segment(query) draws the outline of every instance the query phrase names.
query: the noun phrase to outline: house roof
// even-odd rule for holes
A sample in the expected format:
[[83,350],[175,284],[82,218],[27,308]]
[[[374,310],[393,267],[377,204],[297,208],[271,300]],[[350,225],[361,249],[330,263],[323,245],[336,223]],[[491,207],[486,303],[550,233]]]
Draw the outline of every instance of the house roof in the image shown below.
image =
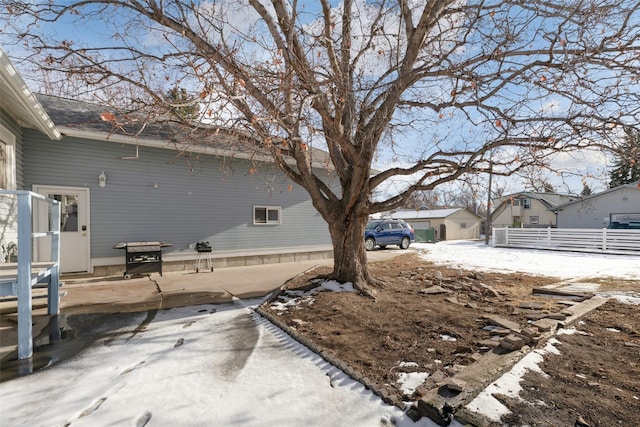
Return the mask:
[[553,208],[562,204],[580,199],[580,196],[545,192],[533,192],[525,191],[523,192],[518,192],[496,198],[497,203],[493,203],[496,207],[494,211],[506,201],[512,198],[529,198],[538,200],[544,204],[548,209]]
[[[197,127],[185,125],[160,117],[147,120],[139,119],[140,114],[124,110],[116,111],[113,107],[76,100],[41,94],[36,94],[37,98],[64,135],[74,137],[97,140],[106,140],[127,144],[147,146],[176,150],[181,150],[233,157],[247,158],[266,161],[273,161],[267,148],[258,145],[252,137],[226,129],[204,125]],[[314,166],[327,167],[328,152],[311,147]]]
[[[232,130],[202,126],[196,129],[166,120],[136,120],[136,114],[128,111],[115,111],[111,107],[82,101],[41,94],[34,94],[28,87],[4,51],[0,47],[0,107],[4,110],[23,127],[36,129],[55,141],[67,136],[96,140],[105,140],[127,144],[149,146],[175,150],[191,151],[229,157],[236,157],[264,161],[274,161],[267,148],[263,147],[250,136]],[[331,170],[331,164],[328,152],[309,146],[313,166]],[[293,159],[288,159],[287,163],[293,163]]]
[[42,106],[28,87],[4,51],[0,47],[0,107],[16,120],[21,126],[25,127],[34,128],[40,131],[51,139],[57,140],[62,137],[60,132]]
[[597,193],[561,204],[557,206],[555,206],[554,210],[560,210],[565,207],[573,204],[582,202],[588,200],[594,199],[609,193],[620,191],[624,189],[628,189],[637,190],[640,192],[640,180],[639,182],[619,186]]
[[64,135],[90,139],[108,140],[117,142],[175,149],[177,143],[185,144],[192,140],[194,148],[203,147],[217,148],[228,147],[232,143],[238,142],[240,136],[217,128],[203,126],[197,129],[158,117],[143,118],[139,113],[126,110],[117,110],[112,107],[83,101],[42,94],[36,94],[37,98]]
[[402,210],[394,212],[391,216],[398,219],[434,219],[445,218],[450,216],[462,210],[464,210],[467,208],[448,208],[446,209],[437,209],[417,210],[413,209],[409,210]]

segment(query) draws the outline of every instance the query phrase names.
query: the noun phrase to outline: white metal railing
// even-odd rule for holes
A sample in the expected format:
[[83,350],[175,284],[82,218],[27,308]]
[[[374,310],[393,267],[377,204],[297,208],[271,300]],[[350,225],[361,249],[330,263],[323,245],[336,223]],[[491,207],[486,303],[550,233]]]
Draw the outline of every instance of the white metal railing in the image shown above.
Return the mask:
[[[20,190],[0,190],[0,196],[17,197],[17,237],[18,243],[17,268],[11,265],[3,265],[3,273],[0,277],[0,296],[17,295],[18,327],[18,359],[28,359],[33,355],[32,324],[32,287],[37,283],[48,283],[48,315],[58,314],[59,308],[60,214],[60,203],[44,196],[30,191]],[[36,265],[32,262],[33,244],[34,239],[41,238],[51,236],[51,258],[49,263]],[[49,217],[49,230],[34,232],[33,225],[34,201],[46,203]]]
[[542,229],[528,228],[502,228],[493,230],[493,246],[575,251],[635,255],[640,254],[640,230],[626,229],[585,229],[551,228]]

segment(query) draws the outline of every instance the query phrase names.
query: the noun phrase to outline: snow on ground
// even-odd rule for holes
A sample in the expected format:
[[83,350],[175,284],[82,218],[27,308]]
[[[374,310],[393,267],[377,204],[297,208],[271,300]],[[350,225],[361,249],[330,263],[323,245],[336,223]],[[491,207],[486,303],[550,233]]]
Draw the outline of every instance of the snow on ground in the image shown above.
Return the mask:
[[[348,425],[355,426],[389,425],[423,427],[436,425],[425,418],[414,424],[398,408],[384,404],[378,397],[268,322],[251,312],[259,299],[222,305],[191,307],[162,311],[144,328],[138,328],[147,314],[142,313],[138,321],[88,348],[75,357],[34,374],[0,384],[0,409],[3,426],[90,426],[131,425],[230,426],[301,425],[324,426]],[[479,242],[453,242],[414,245],[425,260],[465,268],[498,271],[518,271],[567,279],[610,276],[640,281],[640,257],[495,248]],[[519,376],[509,374],[491,386],[514,393],[518,390]],[[540,352],[532,352],[514,370],[536,369],[535,361],[541,357]],[[481,395],[475,406],[492,411],[495,418],[501,409]],[[413,388],[420,379],[417,373],[401,378],[407,387]]]
[[[415,244],[411,246],[420,251],[420,256],[424,259],[439,264],[461,268],[472,268],[482,271],[507,272],[518,272],[555,277],[560,279],[577,281],[596,278],[611,277],[632,280],[640,280],[640,256],[607,255],[577,252],[565,252],[528,249],[497,248],[474,241],[447,241],[434,244]],[[492,421],[499,422],[501,416],[510,413],[509,409],[496,399],[493,394],[501,394],[516,398],[521,390],[520,382],[524,374],[529,370],[541,372],[538,364],[543,361],[543,356],[548,353],[559,354],[559,350],[554,346],[558,341],[552,337],[543,349],[534,350],[521,359],[510,371],[491,384],[466,406],[469,410],[482,414]],[[636,292],[599,294],[625,303],[640,304],[640,289]],[[581,333],[574,328],[558,330],[557,334]]]
[[402,372],[398,374],[397,384],[401,385],[400,387],[404,394],[411,395],[416,389],[419,386],[429,377],[429,373],[423,372],[414,372],[408,373]]
[[261,301],[253,300],[214,306],[199,306],[160,311],[145,328],[138,328],[147,315],[143,312],[136,321],[85,350],[76,357],[31,375],[0,383],[0,409],[2,426],[162,426],[168,425],[191,426],[365,426],[390,425],[424,427],[436,426],[430,420],[424,419],[415,424],[397,407],[384,404],[376,395],[251,311]]
[[520,382],[522,378],[527,371],[534,371],[544,375],[538,365],[543,361],[543,356],[548,353],[559,354],[558,350],[554,346],[558,341],[552,338],[544,348],[532,351],[523,357],[519,362],[514,365],[512,369],[487,387],[466,406],[471,411],[485,415],[490,421],[499,422],[501,417],[510,413],[511,411],[497,399],[492,395],[499,394],[513,398],[517,398],[522,389]]
[[463,268],[473,268],[484,271],[519,272],[569,279],[604,277],[615,277],[632,280],[640,280],[640,256],[595,254],[591,253],[493,247],[478,241],[445,241],[434,244],[416,243],[410,247],[420,250],[422,258],[439,264]]
[[294,309],[303,304],[311,305],[315,301],[314,296],[321,292],[329,291],[334,292],[355,292],[352,282],[340,283],[334,280],[328,280],[316,279],[318,286],[307,291],[292,290],[288,290],[279,296],[278,300],[272,302],[271,307],[275,310],[282,311],[286,311],[290,309]]

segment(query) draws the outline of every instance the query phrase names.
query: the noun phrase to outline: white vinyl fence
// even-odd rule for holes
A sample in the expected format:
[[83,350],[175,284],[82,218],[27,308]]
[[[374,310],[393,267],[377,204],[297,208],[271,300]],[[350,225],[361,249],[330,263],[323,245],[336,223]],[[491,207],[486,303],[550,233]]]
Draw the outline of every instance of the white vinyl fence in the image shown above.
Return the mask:
[[640,255],[640,230],[622,229],[566,229],[548,228],[544,229],[528,228],[499,228],[493,230],[493,246],[574,251],[636,255]]

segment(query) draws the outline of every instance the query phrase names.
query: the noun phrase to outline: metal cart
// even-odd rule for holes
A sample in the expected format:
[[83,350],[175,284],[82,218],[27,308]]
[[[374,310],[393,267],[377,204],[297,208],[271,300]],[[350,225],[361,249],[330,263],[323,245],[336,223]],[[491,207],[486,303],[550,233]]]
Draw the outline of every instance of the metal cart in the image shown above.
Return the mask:
[[120,249],[125,249],[126,269],[123,275],[124,279],[130,279],[132,275],[156,272],[162,274],[162,248],[171,246],[171,244],[160,242],[130,242],[126,243],[117,243],[113,248]]

